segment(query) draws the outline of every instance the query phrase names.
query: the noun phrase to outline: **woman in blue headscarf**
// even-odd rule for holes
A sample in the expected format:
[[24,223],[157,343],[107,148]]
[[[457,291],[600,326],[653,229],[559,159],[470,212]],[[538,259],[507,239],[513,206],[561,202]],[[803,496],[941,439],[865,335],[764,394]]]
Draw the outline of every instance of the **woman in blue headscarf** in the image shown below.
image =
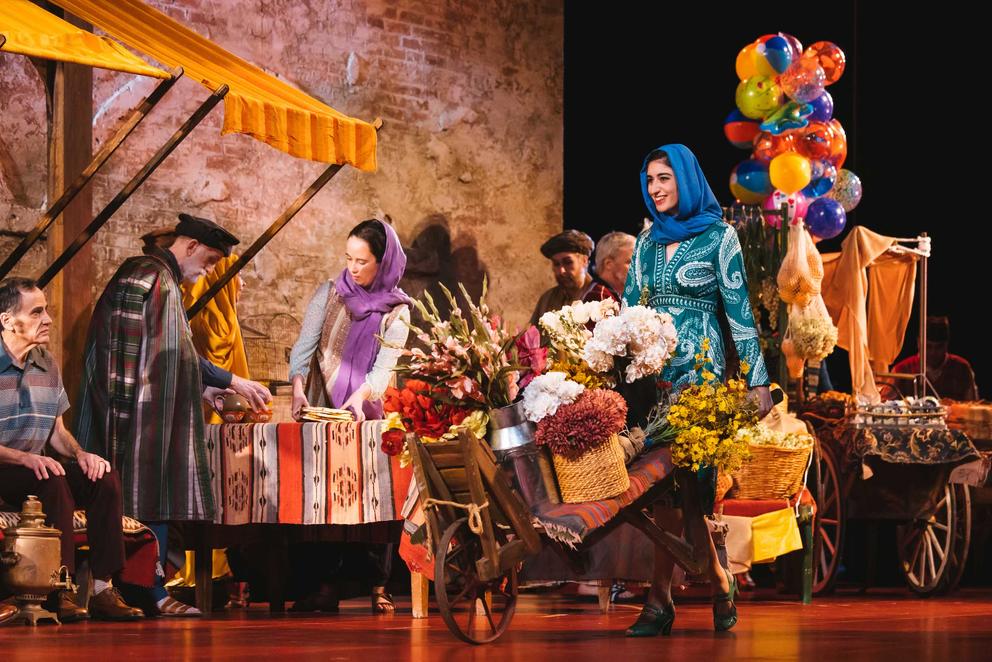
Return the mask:
[[[695,356],[702,351],[707,352],[718,380],[724,377],[726,362],[720,316],[724,318],[740,359],[750,366],[746,378],[758,401],[760,417],[772,409],[768,377],[750,305],[740,244],[735,230],[722,221],[722,211],[693,153],[681,144],[669,144],[652,151],[645,159],[640,174],[643,198],[654,223],[638,236],[624,291],[625,305],[643,304],[672,315],[678,334],[678,350],[660,378],[671,383],[674,393],[695,382]],[[731,629],[738,619],[733,599],[737,588],[733,576],[720,565],[705,520],[706,511],[711,510],[716,472],[706,468],[697,475],[682,471],[679,480],[682,518],[670,507],[656,507],[656,517],[666,529],[675,532],[684,525],[688,539],[706,541],[710,558],[706,570],[714,590],[714,627],[719,631]],[[627,636],[650,636],[670,633],[675,616],[670,590],[674,561],[664,548],[656,548],[655,575],[648,599],[637,622],[627,630]]]

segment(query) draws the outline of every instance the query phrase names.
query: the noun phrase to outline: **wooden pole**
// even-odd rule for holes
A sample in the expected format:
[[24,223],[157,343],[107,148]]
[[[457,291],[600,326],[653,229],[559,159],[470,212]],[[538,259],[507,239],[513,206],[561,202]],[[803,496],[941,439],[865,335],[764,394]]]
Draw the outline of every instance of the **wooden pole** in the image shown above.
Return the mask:
[[338,164],[334,164],[325,169],[321,174],[270,226],[236,261],[187,311],[187,315],[191,319],[203,309],[211,299],[227,285],[240,271],[309,201],[332,178],[340,171],[343,166]]
[[130,115],[118,129],[114,136],[103,145],[99,151],[60,196],[40,218],[33,229],[22,240],[0,267],[0,280],[8,275],[16,265],[79,193],[88,184],[99,169],[157,104],[183,74],[182,68],[177,68],[170,79],[163,80],[153,91]]
[[227,85],[223,85],[202,103],[186,121],[90,223],[46,270],[38,280],[39,286],[44,287],[72,258],[158,167],[226,95],[229,89]]

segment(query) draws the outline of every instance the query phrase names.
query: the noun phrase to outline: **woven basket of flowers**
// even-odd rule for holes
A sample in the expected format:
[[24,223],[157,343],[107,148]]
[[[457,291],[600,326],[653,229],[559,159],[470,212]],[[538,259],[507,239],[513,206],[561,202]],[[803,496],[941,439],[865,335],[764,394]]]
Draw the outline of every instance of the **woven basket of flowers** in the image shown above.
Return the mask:
[[614,497],[626,491],[630,485],[625,463],[625,456],[617,434],[624,426],[626,415],[626,403],[618,393],[604,389],[586,389],[572,403],[559,405],[555,413],[540,419],[536,434],[536,443],[550,448],[563,502],[571,503],[599,500]]
[[750,453],[750,460],[744,463],[738,470],[733,472],[734,486],[733,497],[740,499],[789,499],[799,492],[802,487],[815,440],[808,433],[786,432],[771,429],[761,423],[738,432],[739,438],[746,439]]

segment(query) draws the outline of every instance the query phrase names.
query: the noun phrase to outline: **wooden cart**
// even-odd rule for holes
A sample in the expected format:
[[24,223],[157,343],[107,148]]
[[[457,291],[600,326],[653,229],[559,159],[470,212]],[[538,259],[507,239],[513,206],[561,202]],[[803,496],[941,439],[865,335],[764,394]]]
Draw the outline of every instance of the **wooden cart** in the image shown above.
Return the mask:
[[[487,444],[465,430],[455,441],[425,444],[412,435],[408,439],[435,560],[435,595],[442,617],[454,636],[473,644],[489,643],[507,631],[515,609],[518,589],[517,574],[521,562],[540,551],[546,541],[574,565],[582,562],[576,551],[550,539],[536,524],[531,509],[513,488]],[[616,514],[584,536],[576,548],[592,545],[621,523],[631,523],[657,544],[663,545],[689,574],[701,574],[708,557],[704,545],[694,550],[685,540],[660,528],[643,512],[673,488],[673,477],[668,449],[660,448],[648,452],[631,466],[632,477],[643,467],[667,466],[667,472],[653,482],[642,480],[621,496],[595,503]]]

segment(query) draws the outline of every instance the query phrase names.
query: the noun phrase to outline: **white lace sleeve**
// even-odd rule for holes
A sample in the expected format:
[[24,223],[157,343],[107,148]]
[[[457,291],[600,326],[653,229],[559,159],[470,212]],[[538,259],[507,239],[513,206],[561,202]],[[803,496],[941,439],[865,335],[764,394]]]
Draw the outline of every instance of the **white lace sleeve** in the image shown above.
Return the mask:
[[384,331],[382,336],[386,344],[381,346],[371,371],[367,374],[365,382],[372,390],[368,400],[380,400],[391,381],[393,374],[393,369],[396,365],[402,351],[393,347],[404,347],[408,338],[410,315],[409,307],[403,304],[398,311],[391,324]]
[[297,341],[295,342],[290,354],[290,368],[289,373],[290,381],[294,376],[299,375],[306,379],[309,373],[311,359],[318,346],[326,312],[325,308],[329,293],[330,281],[325,281],[318,289],[309,302]]

